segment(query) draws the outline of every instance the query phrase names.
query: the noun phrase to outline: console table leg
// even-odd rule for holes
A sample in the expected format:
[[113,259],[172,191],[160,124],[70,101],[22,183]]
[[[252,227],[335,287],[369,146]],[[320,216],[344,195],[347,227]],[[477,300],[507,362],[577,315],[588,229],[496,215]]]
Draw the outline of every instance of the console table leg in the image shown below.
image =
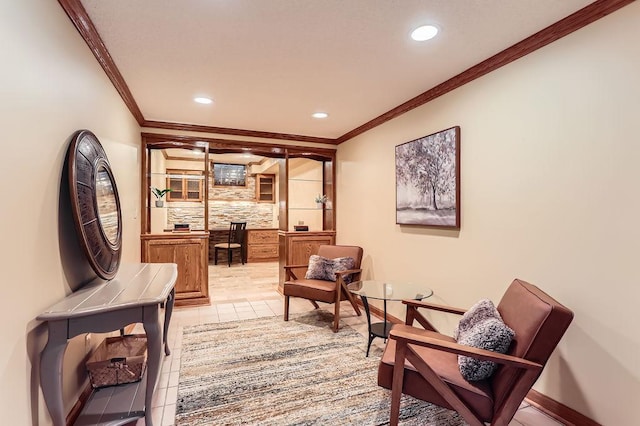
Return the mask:
[[50,321],[48,324],[48,341],[41,354],[40,365],[40,380],[44,398],[46,404],[53,422],[54,426],[65,426],[65,416],[62,397],[62,372],[63,356],[65,352],[67,344],[66,321]]
[[168,331],[173,309],[175,296],[175,289],[172,289],[167,301],[165,304],[165,313],[163,333],[163,338],[165,355],[167,356],[171,354],[168,344]]
[[152,413],[152,402],[153,394],[159,371],[160,363],[162,341],[160,333],[161,333],[159,322],[159,305],[144,306],[143,324],[147,337],[148,362],[147,369],[147,378],[145,398],[145,422],[146,426],[153,426]]

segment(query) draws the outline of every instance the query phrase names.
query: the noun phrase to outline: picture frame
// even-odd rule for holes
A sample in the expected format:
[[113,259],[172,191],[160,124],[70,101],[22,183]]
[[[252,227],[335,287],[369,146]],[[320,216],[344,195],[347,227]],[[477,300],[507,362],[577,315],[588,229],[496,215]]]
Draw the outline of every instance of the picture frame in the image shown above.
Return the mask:
[[242,164],[212,163],[212,169],[214,186],[246,186],[246,165]]
[[456,126],[398,145],[395,148],[396,196],[396,223],[400,225],[416,225],[450,229],[460,229],[460,126]]

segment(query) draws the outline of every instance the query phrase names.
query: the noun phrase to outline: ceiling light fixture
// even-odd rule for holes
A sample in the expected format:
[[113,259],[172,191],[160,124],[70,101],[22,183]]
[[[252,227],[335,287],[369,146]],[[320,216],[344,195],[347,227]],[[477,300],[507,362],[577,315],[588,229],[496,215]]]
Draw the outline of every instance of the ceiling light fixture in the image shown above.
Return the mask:
[[416,28],[411,34],[411,38],[416,41],[424,41],[429,40],[436,36],[438,32],[438,28],[434,26],[430,25],[426,25]]
[[196,97],[195,96],[194,101],[201,104],[210,104],[213,102],[212,99],[205,97]]
[[323,119],[328,117],[328,113],[324,112],[316,112],[312,114],[312,117],[315,118],[319,119]]

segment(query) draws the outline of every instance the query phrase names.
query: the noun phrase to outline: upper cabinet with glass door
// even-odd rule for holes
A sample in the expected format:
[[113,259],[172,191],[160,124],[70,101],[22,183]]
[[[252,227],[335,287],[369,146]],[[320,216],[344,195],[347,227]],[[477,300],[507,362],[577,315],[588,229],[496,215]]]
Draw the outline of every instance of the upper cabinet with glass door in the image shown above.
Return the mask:
[[204,180],[204,171],[199,170],[171,169],[166,169],[167,177],[167,187],[172,190],[167,195],[168,201],[197,201],[199,202],[203,200]]

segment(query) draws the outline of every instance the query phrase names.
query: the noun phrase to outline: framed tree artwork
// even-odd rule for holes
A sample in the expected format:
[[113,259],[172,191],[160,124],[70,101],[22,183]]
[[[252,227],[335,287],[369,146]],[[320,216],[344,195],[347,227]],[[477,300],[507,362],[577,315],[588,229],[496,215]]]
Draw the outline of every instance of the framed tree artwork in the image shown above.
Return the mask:
[[395,146],[396,185],[396,223],[402,225],[419,225],[453,229],[460,229],[460,127],[456,126],[445,130]]

